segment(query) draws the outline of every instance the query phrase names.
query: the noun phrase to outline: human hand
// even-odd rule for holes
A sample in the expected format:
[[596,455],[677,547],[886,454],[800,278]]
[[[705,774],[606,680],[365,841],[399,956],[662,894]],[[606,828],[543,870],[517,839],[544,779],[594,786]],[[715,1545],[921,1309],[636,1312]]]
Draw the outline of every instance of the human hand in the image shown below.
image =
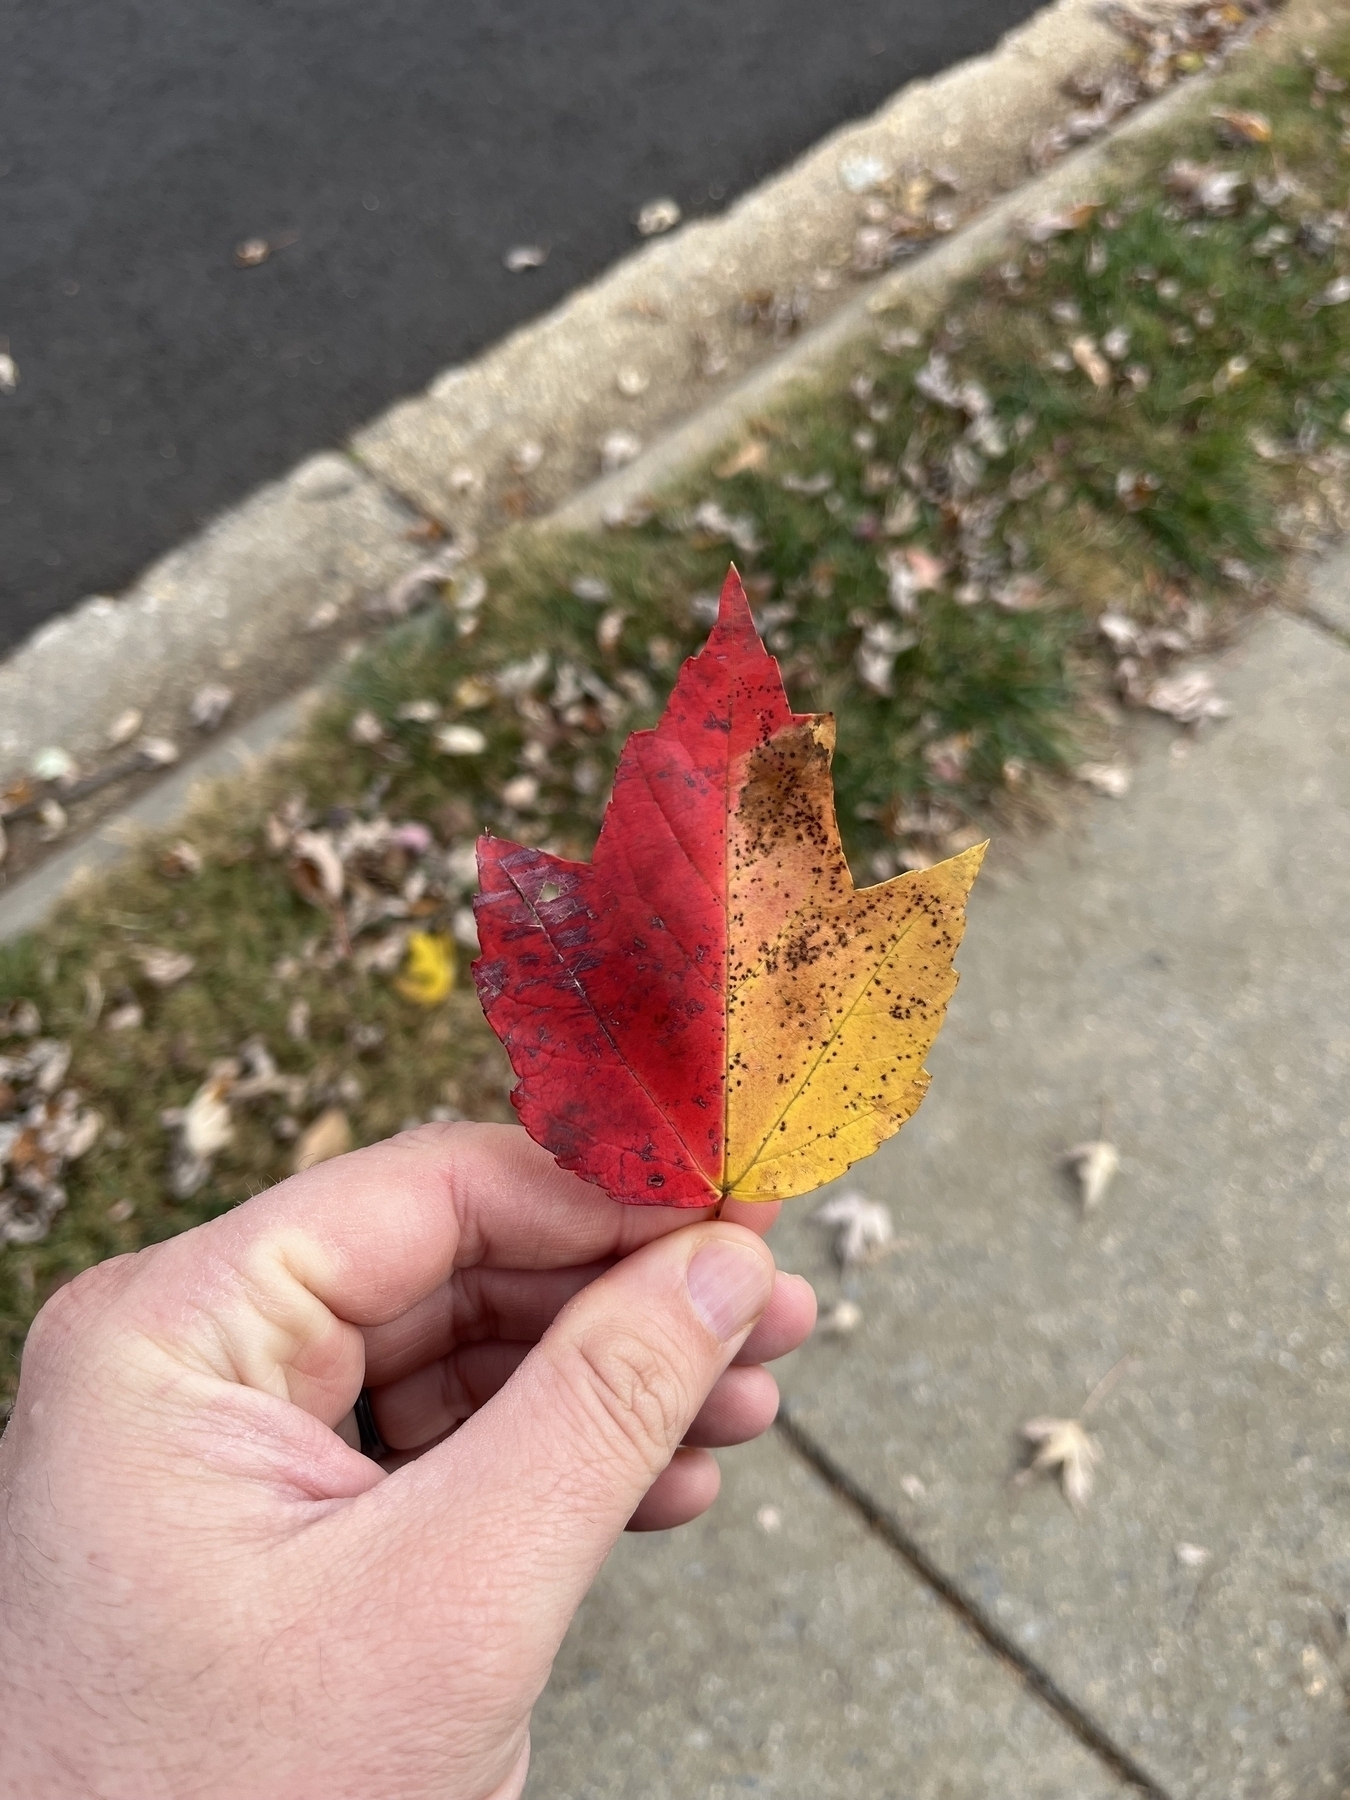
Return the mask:
[[[0,1446],[0,1682],[7,1718],[0,1755],[3,1800],[306,1800],[515,1800],[526,1779],[529,1716],[572,1615],[624,1524],[658,1528],[692,1519],[716,1497],[717,1467],[705,1447],[747,1440],[772,1422],[778,1390],[760,1363],[800,1343],[815,1318],[807,1283],[779,1274],[760,1238],[777,1206],[727,1207],[725,1218],[613,1204],[508,1126],[426,1127],[314,1169],[178,1238],[91,1269],[53,1295],[30,1330],[15,1409]],[[364,1383],[390,1456],[382,1467],[352,1448],[349,1414]]]

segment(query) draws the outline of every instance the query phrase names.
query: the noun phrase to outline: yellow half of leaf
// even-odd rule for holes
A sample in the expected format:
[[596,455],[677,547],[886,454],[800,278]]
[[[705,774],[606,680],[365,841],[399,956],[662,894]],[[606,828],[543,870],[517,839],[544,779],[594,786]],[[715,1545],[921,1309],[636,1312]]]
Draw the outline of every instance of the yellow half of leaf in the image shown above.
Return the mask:
[[943,863],[865,889],[855,889],[838,836],[830,771],[835,722],[826,715],[786,728],[751,753],[728,843],[727,1100],[724,1193],[748,1201],[788,1198],[831,1180],[892,1135],[917,1108],[930,1079],[923,1065],[957,982],[952,960],[963,933],[965,903],[985,851],[983,844]]

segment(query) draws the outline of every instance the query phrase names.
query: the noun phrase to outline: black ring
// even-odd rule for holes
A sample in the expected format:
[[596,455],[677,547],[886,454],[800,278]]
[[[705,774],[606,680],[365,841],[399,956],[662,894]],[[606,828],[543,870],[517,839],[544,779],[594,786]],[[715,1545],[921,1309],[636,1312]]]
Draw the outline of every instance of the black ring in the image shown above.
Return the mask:
[[359,1447],[362,1454],[374,1460],[380,1460],[391,1453],[382,1439],[374,1421],[369,1388],[362,1387],[355,1406],[354,1414],[359,1436]]

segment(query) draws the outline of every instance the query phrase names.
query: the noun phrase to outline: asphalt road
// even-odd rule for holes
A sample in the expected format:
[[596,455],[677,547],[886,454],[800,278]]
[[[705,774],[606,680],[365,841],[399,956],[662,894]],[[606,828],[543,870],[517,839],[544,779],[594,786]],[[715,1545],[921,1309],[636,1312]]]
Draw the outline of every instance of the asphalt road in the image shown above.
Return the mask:
[[[642,0],[198,0],[9,0],[0,10],[0,345],[18,365],[18,387],[0,395],[0,651],[88,593],[113,591],[220,508],[552,303],[633,246],[635,208],[668,193],[691,215],[717,210],[842,122],[869,111],[902,83],[978,52],[1038,6],[1031,0]],[[234,264],[240,240],[294,234],[294,241],[254,268]],[[546,243],[546,266],[513,276],[501,260],[511,245]]]

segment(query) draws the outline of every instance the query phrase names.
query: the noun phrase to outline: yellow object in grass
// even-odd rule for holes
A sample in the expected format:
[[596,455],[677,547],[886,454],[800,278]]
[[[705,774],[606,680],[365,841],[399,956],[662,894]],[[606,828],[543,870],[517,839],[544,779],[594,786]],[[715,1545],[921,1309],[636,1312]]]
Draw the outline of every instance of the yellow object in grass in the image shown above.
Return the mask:
[[395,981],[396,990],[405,998],[417,1004],[429,1007],[441,1004],[451,992],[455,982],[457,958],[454,940],[447,935],[413,931],[409,937],[404,971]]

